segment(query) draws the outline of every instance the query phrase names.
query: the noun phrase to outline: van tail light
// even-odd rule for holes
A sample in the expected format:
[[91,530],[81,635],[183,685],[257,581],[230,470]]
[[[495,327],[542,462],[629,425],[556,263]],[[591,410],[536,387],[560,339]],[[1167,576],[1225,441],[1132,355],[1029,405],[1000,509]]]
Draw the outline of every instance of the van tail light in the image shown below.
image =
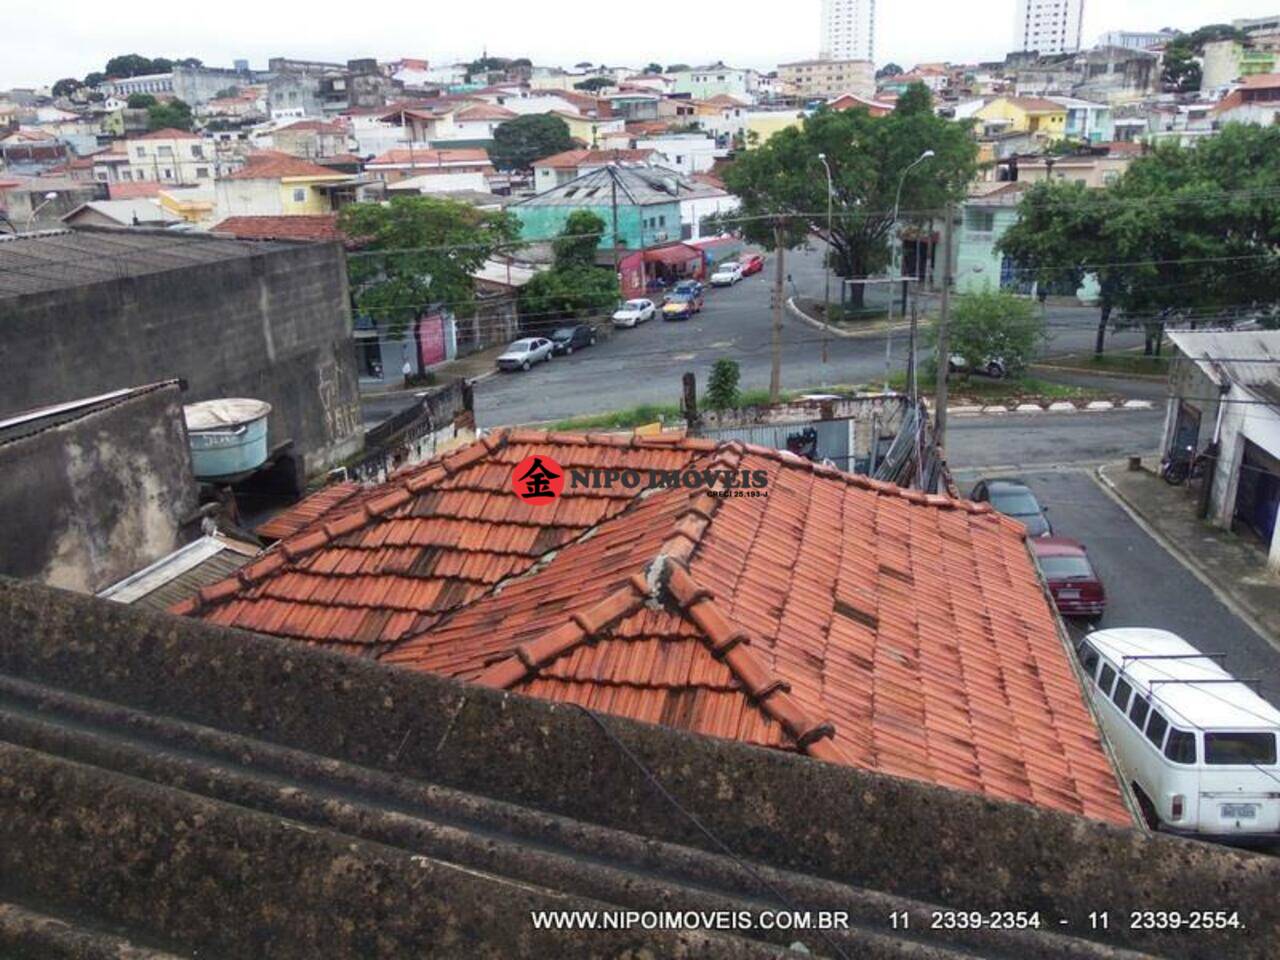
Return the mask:
[[1184,813],[1184,801],[1185,799],[1183,795],[1173,795],[1171,802],[1171,819],[1175,821],[1182,820]]

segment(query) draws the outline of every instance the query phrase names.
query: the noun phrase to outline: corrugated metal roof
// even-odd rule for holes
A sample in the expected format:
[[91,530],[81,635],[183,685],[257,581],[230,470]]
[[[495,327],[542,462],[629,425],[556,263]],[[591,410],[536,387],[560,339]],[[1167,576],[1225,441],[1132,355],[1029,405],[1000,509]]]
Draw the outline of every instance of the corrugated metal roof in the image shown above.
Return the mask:
[[246,257],[294,247],[209,237],[201,234],[154,231],[132,228],[78,228],[74,230],[53,230],[15,235],[0,235],[0,298],[40,293]]
[[619,201],[632,205],[642,206],[673,202],[680,198],[690,196],[693,190],[691,184],[675,171],[660,167],[635,167],[610,164],[591,171],[537,195],[513,204],[512,208],[547,206],[596,206],[610,204],[615,182]]
[[1221,385],[1224,380],[1242,386],[1280,385],[1280,330],[1231,331],[1223,330],[1194,331],[1175,330],[1168,333],[1169,338],[1184,355],[1194,360],[1214,383]]

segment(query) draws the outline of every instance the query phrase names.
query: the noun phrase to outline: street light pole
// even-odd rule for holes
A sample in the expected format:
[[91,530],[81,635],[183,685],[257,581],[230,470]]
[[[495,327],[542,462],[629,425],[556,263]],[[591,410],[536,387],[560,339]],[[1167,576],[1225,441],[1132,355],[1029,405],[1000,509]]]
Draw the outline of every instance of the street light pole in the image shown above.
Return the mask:
[[[890,291],[890,300],[888,310],[886,329],[885,370],[885,392],[889,392],[889,380],[891,367],[893,306],[896,294],[896,278],[901,275],[900,250],[895,246],[892,257],[892,263],[894,276],[891,280]],[[901,195],[907,176],[913,168],[935,155],[933,149],[927,149],[903,170],[896,190],[891,223],[891,229],[896,229],[899,212]],[[913,355],[910,362],[916,362]],[[906,305],[904,301],[904,313]]]
[[59,195],[55,192],[49,192],[44,195],[43,201],[31,210],[26,222],[26,230],[29,232],[32,228],[35,218],[41,210]]
[[824,166],[827,180],[827,226],[828,230],[825,277],[824,284],[824,328],[822,344],[822,361],[824,365],[828,362],[829,350],[829,333],[832,320],[830,313],[831,300],[830,296],[833,223],[833,198],[834,194],[832,173],[825,153],[819,153],[818,158]]
[[[914,167],[935,155],[933,149],[926,149],[919,157],[905,168],[899,180],[895,196],[895,201],[893,209],[892,222],[896,226],[898,219],[901,195],[907,176]],[[901,251],[895,248],[895,258],[898,268],[897,273],[901,273],[900,259],[897,255]]]

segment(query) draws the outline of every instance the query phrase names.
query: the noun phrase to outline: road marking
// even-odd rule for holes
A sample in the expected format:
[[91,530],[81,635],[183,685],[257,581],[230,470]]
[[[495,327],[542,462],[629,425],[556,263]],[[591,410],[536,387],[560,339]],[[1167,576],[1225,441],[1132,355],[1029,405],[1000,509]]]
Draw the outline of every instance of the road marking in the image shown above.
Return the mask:
[[672,356],[672,359],[678,361],[688,361],[692,360],[696,357],[696,353],[689,353],[687,354],[676,354]]

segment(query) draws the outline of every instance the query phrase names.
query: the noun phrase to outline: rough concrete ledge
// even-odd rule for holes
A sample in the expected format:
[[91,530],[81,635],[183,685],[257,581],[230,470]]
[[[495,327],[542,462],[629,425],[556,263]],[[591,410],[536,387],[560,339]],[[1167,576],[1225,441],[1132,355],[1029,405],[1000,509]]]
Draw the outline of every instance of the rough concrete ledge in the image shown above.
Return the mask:
[[[4,580],[0,584],[0,672],[348,761],[643,835],[709,849],[710,842],[657,796],[651,785],[591,718],[574,708],[472,687],[265,638]],[[1088,913],[1104,909],[1125,918],[1130,910],[1239,910],[1248,933],[1127,930],[1113,925],[1105,942],[1179,957],[1264,957],[1280,936],[1280,860],[1121,828],[1057,813],[617,719],[603,722],[648,766],[656,778],[736,853],[778,867],[957,908],[1036,910],[1071,921],[1073,932],[1087,930]]]
[[0,902],[0,956],[8,960],[180,960],[179,954],[137,945],[125,938],[106,931],[88,928],[78,921],[31,909],[24,905]]

